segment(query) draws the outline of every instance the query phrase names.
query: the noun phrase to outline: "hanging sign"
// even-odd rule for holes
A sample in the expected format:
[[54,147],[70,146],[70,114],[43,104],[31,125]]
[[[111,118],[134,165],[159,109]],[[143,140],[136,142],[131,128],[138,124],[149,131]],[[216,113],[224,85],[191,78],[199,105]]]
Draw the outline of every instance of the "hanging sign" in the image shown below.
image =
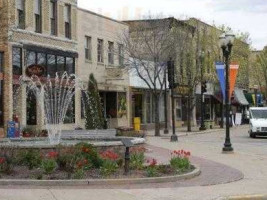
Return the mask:
[[28,66],[26,69],[26,75],[30,77],[34,75],[38,76],[42,76],[44,74],[45,70],[43,66],[39,65],[36,65],[35,64]]
[[229,77],[230,81],[229,79],[230,85],[229,97],[231,100],[231,97],[233,93],[236,82],[237,75],[239,66],[237,63],[233,63],[231,64],[230,65],[230,73],[229,71],[230,75]]
[[216,67],[217,74],[220,84],[223,97],[224,100],[225,98],[225,66],[223,62],[217,62],[215,63]]

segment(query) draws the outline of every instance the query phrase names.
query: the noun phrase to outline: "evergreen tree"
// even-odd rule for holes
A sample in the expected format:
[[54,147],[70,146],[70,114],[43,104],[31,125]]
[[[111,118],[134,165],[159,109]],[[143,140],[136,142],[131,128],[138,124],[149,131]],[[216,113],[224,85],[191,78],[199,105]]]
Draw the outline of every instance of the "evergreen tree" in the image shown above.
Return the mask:
[[87,104],[85,109],[86,119],[86,129],[92,130],[95,129],[103,129],[104,127],[103,106],[102,108],[101,98],[99,94],[97,83],[97,82],[95,79],[93,74],[90,74],[89,78],[88,87],[88,99]]

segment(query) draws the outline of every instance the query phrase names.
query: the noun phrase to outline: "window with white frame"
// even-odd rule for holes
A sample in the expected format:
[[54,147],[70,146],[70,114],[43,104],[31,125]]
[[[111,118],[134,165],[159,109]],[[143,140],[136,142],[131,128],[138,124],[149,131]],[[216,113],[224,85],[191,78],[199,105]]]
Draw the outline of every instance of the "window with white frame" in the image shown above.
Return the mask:
[[104,62],[103,55],[103,47],[104,49],[103,44],[103,40],[102,39],[98,39],[97,50],[97,60],[98,62],[103,63]]
[[34,7],[35,23],[35,32],[40,33],[42,32],[42,25],[41,21],[42,23],[41,10],[41,0],[35,0],[34,3]]
[[110,42],[109,40],[108,45],[108,63],[113,65],[114,63],[114,42]]
[[66,4],[64,8],[64,14],[65,30],[65,37],[71,39],[71,6],[67,4]]
[[55,0],[51,0],[50,3],[50,23],[51,31],[51,35],[57,35],[57,2]]
[[119,65],[122,66],[123,66],[124,62],[124,53],[123,44],[118,44],[118,53],[119,59],[118,57],[119,61]]
[[17,27],[21,29],[25,29],[25,1],[23,0],[16,0],[16,4],[17,16]]
[[92,46],[92,38],[88,36],[85,36],[85,59],[88,60],[92,60],[92,50],[91,52]]

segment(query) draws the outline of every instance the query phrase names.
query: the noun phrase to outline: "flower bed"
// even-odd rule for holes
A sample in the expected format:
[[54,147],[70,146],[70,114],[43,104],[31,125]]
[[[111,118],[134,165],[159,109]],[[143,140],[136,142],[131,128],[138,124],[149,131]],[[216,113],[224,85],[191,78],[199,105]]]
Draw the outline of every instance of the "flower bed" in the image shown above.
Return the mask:
[[171,152],[170,164],[166,165],[159,165],[155,159],[146,159],[144,154],[146,149],[142,147],[135,147],[131,148],[130,165],[130,173],[127,175],[124,174],[124,159],[120,154],[111,150],[107,150],[99,152],[92,145],[84,143],[79,143],[76,146],[64,149],[57,149],[54,151],[44,153],[37,149],[23,150],[18,154],[0,152],[0,179],[20,179],[43,180],[56,180],[79,179],[92,179],[115,178],[135,178],[154,177],[169,176],[191,172],[194,168],[190,163],[189,159],[190,153],[182,150]]

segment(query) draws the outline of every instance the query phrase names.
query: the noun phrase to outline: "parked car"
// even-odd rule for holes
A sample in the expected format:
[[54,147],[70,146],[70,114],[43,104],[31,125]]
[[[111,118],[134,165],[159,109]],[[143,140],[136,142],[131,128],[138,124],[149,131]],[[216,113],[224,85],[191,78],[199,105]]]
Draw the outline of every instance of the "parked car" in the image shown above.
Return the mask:
[[267,136],[267,107],[251,107],[249,111],[250,113],[250,126],[249,133],[250,137],[254,138],[257,136]]

